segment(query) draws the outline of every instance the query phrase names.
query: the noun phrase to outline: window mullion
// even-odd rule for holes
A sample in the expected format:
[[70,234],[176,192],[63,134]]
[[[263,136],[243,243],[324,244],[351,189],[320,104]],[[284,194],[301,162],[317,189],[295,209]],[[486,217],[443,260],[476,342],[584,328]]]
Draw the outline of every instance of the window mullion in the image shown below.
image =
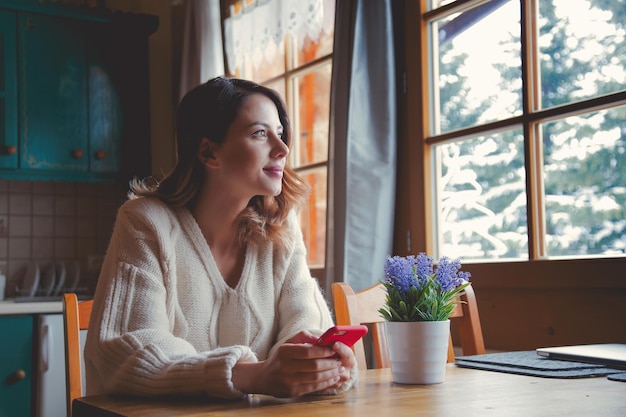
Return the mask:
[[537,259],[545,257],[545,247],[544,243],[545,229],[545,222],[543,196],[543,175],[542,138],[540,126],[537,122],[524,123],[525,145],[526,175],[527,191],[528,241],[529,259]]
[[528,247],[529,259],[537,259],[545,257],[545,226],[543,180],[543,144],[540,124],[532,119],[531,114],[540,109],[541,97],[540,63],[538,53],[538,37],[539,31],[537,26],[538,6],[537,0],[523,0],[521,4],[521,29],[523,86],[523,127],[525,139],[525,156],[527,199]]

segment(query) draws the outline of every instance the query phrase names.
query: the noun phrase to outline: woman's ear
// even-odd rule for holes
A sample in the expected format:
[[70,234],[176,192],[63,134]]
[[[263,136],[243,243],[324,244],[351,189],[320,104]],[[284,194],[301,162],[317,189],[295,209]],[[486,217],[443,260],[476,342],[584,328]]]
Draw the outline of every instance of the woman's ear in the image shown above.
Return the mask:
[[207,138],[202,138],[199,145],[198,154],[198,158],[203,165],[214,168],[220,165],[215,155],[215,150],[217,149],[217,145],[214,142]]

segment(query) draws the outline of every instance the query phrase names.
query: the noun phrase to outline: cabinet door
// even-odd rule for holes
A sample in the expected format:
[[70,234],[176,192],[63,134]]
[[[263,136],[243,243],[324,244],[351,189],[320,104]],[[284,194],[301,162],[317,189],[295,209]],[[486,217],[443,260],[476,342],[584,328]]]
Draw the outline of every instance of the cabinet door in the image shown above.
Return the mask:
[[0,11],[0,168],[16,168],[18,155],[17,150],[17,142],[18,138],[17,127],[17,65],[16,42],[16,13]]
[[87,52],[89,88],[89,141],[90,147],[89,164],[91,172],[100,173],[117,173],[120,169],[120,141],[123,129],[122,121],[122,105],[119,93],[119,75],[113,69],[113,63],[120,59],[116,52],[121,46],[112,44],[106,25],[93,24],[89,29],[89,35],[87,39]]
[[84,29],[80,21],[42,15],[18,14],[18,46],[20,86],[19,90],[20,104],[20,168],[31,170],[57,170],[88,171],[88,117],[86,47]]
[[33,316],[11,316],[9,317],[0,317],[0,333],[3,341],[0,345],[0,416],[23,417],[31,417],[31,388],[33,379],[32,372]]

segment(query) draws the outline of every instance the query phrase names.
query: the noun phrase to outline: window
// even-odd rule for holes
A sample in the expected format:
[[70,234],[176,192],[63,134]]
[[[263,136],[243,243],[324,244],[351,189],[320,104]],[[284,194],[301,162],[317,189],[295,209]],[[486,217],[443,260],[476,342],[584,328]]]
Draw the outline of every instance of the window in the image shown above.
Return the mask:
[[418,112],[418,122],[408,122],[408,137],[423,139],[420,149],[425,176],[426,197],[424,206],[414,213],[411,222],[431,231],[422,246],[431,249],[435,256],[446,255],[476,262],[513,261],[565,258],[623,257],[626,253],[626,70],[626,11],[622,1],[580,0],[533,0],[449,1],[420,0],[412,18],[421,21],[417,32],[407,24],[407,36],[420,39],[419,46],[407,42],[408,55],[417,48],[418,55],[407,75],[409,102],[418,104],[408,112]]
[[[258,2],[246,0],[232,3],[231,13],[244,19],[257,12],[269,13],[271,18],[256,16],[248,22],[236,22],[244,33],[233,34],[232,38],[247,36],[253,39],[253,44],[248,53],[238,51],[237,65],[228,64],[231,75],[252,80],[280,91],[286,101],[293,128],[293,143],[290,155],[290,164],[312,189],[308,203],[300,213],[301,224],[308,255],[309,266],[323,269],[325,253],[326,223],[326,206],[330,97],[334,24],[334,1],[322,0],[306,0],[291,1],[275,0]],[[263,35],[281,25],[285,27],[301,25],[301,30],[296,29],[277,39],[265,39]],[[294,23],[293,16],[302,16],[312,10],[317,10],[318,25],[313,30],[307,22]],[[254,25],[267,25],[263,27],[250,28]],[[258,32],[257,37],[249,32]],[[225,41],[229,42],[227,33]]]

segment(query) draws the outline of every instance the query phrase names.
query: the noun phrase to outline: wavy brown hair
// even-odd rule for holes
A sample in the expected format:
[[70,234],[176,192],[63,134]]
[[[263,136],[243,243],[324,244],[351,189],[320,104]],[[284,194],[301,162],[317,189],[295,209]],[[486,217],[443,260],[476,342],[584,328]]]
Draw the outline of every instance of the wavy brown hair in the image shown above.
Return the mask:
[[[190,90],[182,99],[177,109],[176,120],[177,160],[172,170],[159,182],[151,178],[143,180],[133,180],[129,197],[148,196],[155,197],[173,207],[194,207],[206,173],[198,156],[201,139],[206,138],[217,144],[222,144],[226,139],[228,129],[234,121],[244,101],[252,94],[262,94],[269,98],[276,106],[283,129],[283,141],[290,147],[292,138],[290,124],[285,105],[279,94],[274,90],[247,80],[232,78],[217,77]],[[301,206],[306,200],[308,187],[292,169],[286,166],[284,170],[282,182],[282,192],[277,196],[255,196],[249,202],[247,208],[239,215],[239,238],[242,243],[259,243],[268,239],[277,243],[284,243],[288,237],[285,220],[291,210]]]

